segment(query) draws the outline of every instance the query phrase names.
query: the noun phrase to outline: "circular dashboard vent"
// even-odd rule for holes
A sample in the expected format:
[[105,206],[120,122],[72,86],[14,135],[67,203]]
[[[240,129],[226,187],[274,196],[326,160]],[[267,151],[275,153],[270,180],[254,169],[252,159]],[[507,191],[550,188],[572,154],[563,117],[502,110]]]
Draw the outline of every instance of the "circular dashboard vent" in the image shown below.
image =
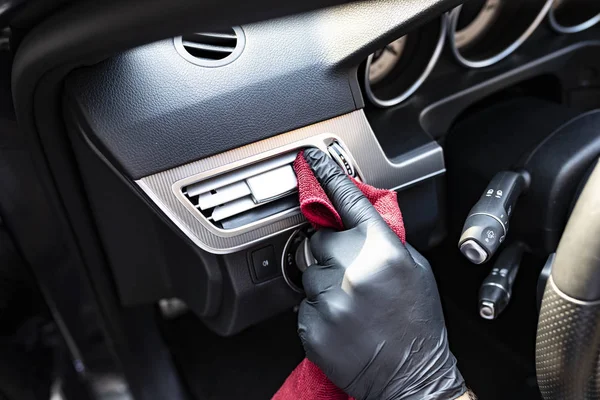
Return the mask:
[[179,54],[188,61],[201,66],[210,67],[218,67],[230,63],[239,57],[245,45],[245,37],[243,31],[240,27],[235,27],[218,31],[193,33],[177,37],[174,40],[175,47]]

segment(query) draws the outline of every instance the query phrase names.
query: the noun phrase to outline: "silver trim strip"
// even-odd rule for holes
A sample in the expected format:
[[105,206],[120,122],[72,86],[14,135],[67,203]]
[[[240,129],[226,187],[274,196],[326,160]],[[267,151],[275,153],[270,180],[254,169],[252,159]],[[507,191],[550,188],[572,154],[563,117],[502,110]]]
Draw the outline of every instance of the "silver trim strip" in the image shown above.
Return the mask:
[[287,285],[294,291],[301,294],[304,294],[304,290],[293,283],[289,278],[287,274],[285,266],[286,264],[285,262],[286,254],[291,243],[296,236],[303,230],[297,228],[290,236],[287,240],[285,244],[280,263],[280,266],[283,278]]
[[470,214],[467,218],[467,219],[473,216],[479,215],[483,215],[488,216],[496,220],[501,224],[503,228],[504,234],[505,235],[507,234],[507,230],[505,224],[497,217],[491,214],[487,213],[479,212],[480,213],[476,213]]
[[474,69],[487,67],[497,63],[513,53],[530,37],[543,20],[546,15],[549,11],[552,5],[553,0],[547,0],[540,12],[525,32],[510,45],[494,56],[481,60],[470,60],[462,56],[459,51],[454,40],[458,21],[462,5],[457,6],[449,13],[448,36],[451,50],[456,60],[463,66]]
[[[480,315],[483,319],[490,320],[494,320],[496,316],[495,315],[495,307],[493,303],[487,301],[483,301],[481,304],[480,311]],[[491,311],[491,315],[487,315],[484,311],[489,310]]]
[[563,34],[568,34],[581,32],[590,28],[597,24],[600,20],[600,13],[583,22],[579,24],[572,26],[565,26],[560,24],[557,20],[554,13],[555,9],[552,6],[548,14],[548,20],[551,27],[553,29],[557,32]]
[[219,229],[207,220],[182,193],[181,188],[187,185],[291,151],[310,146],[317,147],[326,152],[329,144],[335,139],[344,148],[358,175],[363,181],[380,188],[400,189],[445,172],[443,151],[437,142],[432,142],[393,159],[388,159],[376,138],[362,109],[335,118],[311,125],[168,170],[144,177],[136,181],[139,186],[170,219],[197,245],[207,251],[217,254],[226,254],[246,248],[265,239],[297,227],[306,221],[297,208],[275,215],[245,227],[229,230]]
[[481,286],[493,286],[499,288],[507,294],[507,297],[509,301],[512,294],[503,287],[503,286],[497,283],[493,282],[488,282],[484,284]]
[[585,301],[579,300],[568,295],[561,291],[556,285],[553,280],[552,275],[551,274],[548,280],[548,281],[555,293],[567,301],[581,306],[596,306],[600,305],[600,300],[594,301]]
[[404,92],[392,99],[387,100],[379,99],[373,92],[369,79],[369,71],[373,58],[373,54],[369,55],[366,64],[364,78],[365,93],[370,102],[376,106],[382,108],[388,108],[400,104],[414,94],[425,81],[433,70],[442,52],[445,42],[448,22],[447,21],[447,16],[445,13],[441,18],[440,34],[434,51],[426,67],[420,77]]

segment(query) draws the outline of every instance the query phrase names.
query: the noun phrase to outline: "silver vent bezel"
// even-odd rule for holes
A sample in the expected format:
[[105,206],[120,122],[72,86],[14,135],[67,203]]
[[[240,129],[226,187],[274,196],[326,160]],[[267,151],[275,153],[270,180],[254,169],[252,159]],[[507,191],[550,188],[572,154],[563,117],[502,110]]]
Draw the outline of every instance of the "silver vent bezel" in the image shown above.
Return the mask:
[[246,41],[244,32],[240,26],[231,27],[237,38],[236,46],[230,54],[222,59],[216,60],[201,58],[193,56],[192,54],[188,52],[183,43],[183,36],[174,37],[174,45],[177,52],[186,60],[196,65],[212,68],[224,66],[233,62],[241,55],[245,47]]
[[[300,207],[298,206],[272,215],[246,225],[237,228],[229,229],[219,228],[205,217],[189,200],[183,193],[183,189],[187,186],[191,184],[204,181],[256,164],[266,161],[270,158],[293,152],[297,152],[307,147],[316,147],[327,153],[328,145],[335,141],[342,144],[347,152],[347,148],[340,137],[331,133],[323,133],[323,134],[293,143],[287,146],[283,146],[273,151],[263,153],[255,157],[251,157],[217,168],[193,175],[177,181],[172,184],[172,192],[179,201],[206,229],[216,235],[223,237],[233,237],[282,220],[291,216],[300,215]],[[356,166],[359,179],[362,179],[362,175],[358,166]],[[348,153],[354,166],[356,164],[354,158]]]
[[242,250],[306,223],[306,219],[299,213],[276,215],[271,218],[259,221],[249,229],[243,229],[236,232],[219,230],[204,217],[199,217],[196,210],[190,210],[191,204],[181,191],[181,186],[190,183],[191,179],[202,179],[269,158],[282,153],[309,146],[313,146],[327,152],[327,140],[336,139],[344,148],[363,181],[376,187],[397,190],[407,187],[445,172],[443,150],[437,142],[433,141],[391,159],[386,156],[368,122],[362,109],[310,125],[186,164],[141,178],[136,182],[149,199],[194,243],[202,249],[214,254],[227,254]]

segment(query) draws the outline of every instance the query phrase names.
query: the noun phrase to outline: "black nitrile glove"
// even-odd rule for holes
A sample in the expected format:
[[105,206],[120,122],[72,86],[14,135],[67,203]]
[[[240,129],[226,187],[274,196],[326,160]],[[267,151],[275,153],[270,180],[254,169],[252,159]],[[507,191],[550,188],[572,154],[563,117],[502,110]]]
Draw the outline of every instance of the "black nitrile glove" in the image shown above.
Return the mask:
[[456,359],[449,350],[446,329],[435,279],[426,260],[413,249],[417,257],[413,257],[363,194],[328,156],[316,149],[304,150],[304,156],[318,180],[342,218],[346,231],[319,230],[311,239],[311,249],[318,264],[310,267],[303,275],[303,283],[307,298],[302,302],[299,313],[299,333],[308,358],[322,369],[331,381],[350,395],[358,399],[428,399],[451,400],[458,398],[466,391],[465,383],[456,366]]

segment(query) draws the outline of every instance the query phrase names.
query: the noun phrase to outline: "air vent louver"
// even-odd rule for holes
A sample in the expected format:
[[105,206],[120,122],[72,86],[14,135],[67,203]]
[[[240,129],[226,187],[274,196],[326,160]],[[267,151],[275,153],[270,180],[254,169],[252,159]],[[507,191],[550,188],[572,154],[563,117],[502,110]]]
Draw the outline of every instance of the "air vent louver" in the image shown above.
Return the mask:
[[196,183],[187,186],[182,189],[184,195],[199,212],[211,223],[220,229],[233,229],[249,225],[273,215],[298,209],[297,182],[292,166],[297,153],[289,153]]
[[241,53],[245,44],[245,38],[242,29],[238,27],[228,29],[219,31],[193,33],[181,36],[174,39],[175,46],[178,52],[187,60],[198,65],[210,67],[218,67],[229,63],[235,60]]

